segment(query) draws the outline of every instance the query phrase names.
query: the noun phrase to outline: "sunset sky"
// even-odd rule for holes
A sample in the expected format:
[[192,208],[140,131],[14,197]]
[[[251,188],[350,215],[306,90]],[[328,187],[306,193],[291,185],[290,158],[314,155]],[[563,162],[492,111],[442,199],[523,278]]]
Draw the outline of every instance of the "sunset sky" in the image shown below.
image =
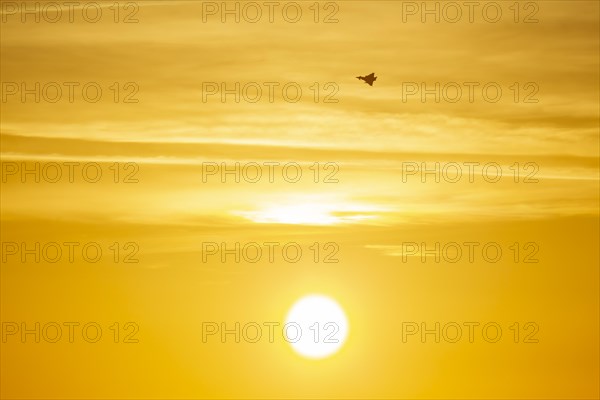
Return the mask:
[[[141,1],[120,3],[119,23],[114,23],[113,2],[100,2],[104,14],[98,23],[87,23],[76,6],[72,23],[65,14],[58,23],[22,19],[1,1],[1,243],[97,242],[106,253],[100,262],[24,262],[2,249],[0,310],[2,323],[97,322],[105,330],[101,341],[22,342],[18,334],[1,343],[1,398],[599,398],[599,195],[600,7],[598,1],[520,1],[519,23],[515,23],[510,1],[499,1],[504,16],[496,23],[487,22],[476,10],[474,22],[421,21],[420,15],[403,15],[403,1],[355,1],[319,2],[319,22],[315,24],[311,1],[299,1],[304,15],[298,23],[288,23],[276,9],[274,22],[220,21],[220,14],[204,16],[202,1]],[[350,326],[349,337],[336,355],[320,360],[303,359],[284,341],[249,343],[202,341],[202,322],[282,322],[295,300],[313,292],[333,297],[346,312]],[[300,262],[222,262],[217,255],[202,262],[204,243],[297,242],[305,252]],[[501,341],[420,342],[418,335],[402,342],[403,322],[448,323],[497,322],[504,330]],[[504,252],[500,262],[489,263],[476,252],[476,261],[438,262],[420,253],[407,255],[405,243],[426,243],[432,249],[436,243],[497,243]],[[21,169],[67,162],[99,164],[104,177],[97,183],[86,182],[77,168],[73,183],[64,176],[59,182],[21,180]],[[257,81],[264,94],[258,102],[206,94],[207,82],[232,88]],[[257,183],[205,174],[214,165],[261,165],[263,178]],[[462,98],[455,102],[405,93],[413,82],[433,89],[436,83],[462,86]],[[455,183],[416,171],[414,167],[474,165],[473,183],[467,175]],[[21,96],[21,83],[33,88],[57,81],[64,93],[56,103]],[[113,343],[109,325],[136,322],[138,343]],[[539,343],[514,343],[510,325],[537,323]],[[113,262],[110,246],[136,243],[138,263]],[[85,102],[80,88],[93,81],[104,90],[98,103]],[[286,102],[280,88],[293,82],[303,90],[299,102]],[[282,165],[300,165],[303,176],[296,184],[282,178]],[[503,89],[498,102],[486,101],[480,88],[491,82]],[[489,164],[500,166],[503,178],[490,183],[481,168]],[[323,263],[327,243],[335,243],[338,263]],[[537,263],[524,263],[526,243],[535,243]],[[373,72],[379,77],[372,87],[355,78]],[[521,22],[532,11],[525,3],[537,6],[534,23]],[[71,103],[64,82],[78,82]],[[322,252],[316,264],[310,246],[317,241]],[[272,184],[265,163],[278,163]],[[266,83],[276,83],[274,101],[269,101]],[[122,23],[132,9],[139,23]],[[513,260],[512,244],[520,247],[519,262]],[[472,102],[465,82],[476,83]],[[333,10],[338,23],[321,21]],[[136,87],[133,104],[122,101]],[[113,99],[115,81],[119,88],[119,103]],[[115,162],[119,170],[118,183],[113,182]],[[122,183],[129,172],[136,182]]]

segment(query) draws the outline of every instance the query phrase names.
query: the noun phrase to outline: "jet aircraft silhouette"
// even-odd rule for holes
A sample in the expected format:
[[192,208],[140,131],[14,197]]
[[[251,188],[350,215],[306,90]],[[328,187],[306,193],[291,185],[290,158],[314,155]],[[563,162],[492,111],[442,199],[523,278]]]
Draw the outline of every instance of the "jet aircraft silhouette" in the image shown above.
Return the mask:
[[370,84],[368,85],[373,86],[373,84],[377,78],[375,75],[375,73],[371,73],[371,74],[364,76],[358,76],[357,79],[365,81],[365,83]]

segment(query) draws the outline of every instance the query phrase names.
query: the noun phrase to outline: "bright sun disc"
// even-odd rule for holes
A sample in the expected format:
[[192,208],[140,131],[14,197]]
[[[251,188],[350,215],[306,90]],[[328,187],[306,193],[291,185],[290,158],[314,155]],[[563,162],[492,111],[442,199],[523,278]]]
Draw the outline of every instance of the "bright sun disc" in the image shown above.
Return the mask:
[[298,300],[291,308],[286,318],[285,333],[287,340],[295,351],[304,357],[317,359],[326,357],[338,351],[345,341],[348,333],[348,322],[345,314],[341,307],[331,298],[321,295],[308,295]]

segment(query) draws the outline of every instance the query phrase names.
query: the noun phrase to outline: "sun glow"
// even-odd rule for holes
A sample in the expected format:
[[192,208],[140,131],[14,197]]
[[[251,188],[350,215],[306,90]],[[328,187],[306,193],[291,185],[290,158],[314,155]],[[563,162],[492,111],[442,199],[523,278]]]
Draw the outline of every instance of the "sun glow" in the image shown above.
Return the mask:
[[252,211],[238,212],[237,214],[256,223],[308,225],[334,225],[348,223],[355,223],[366,220],[373,219],[374,215],[368,215],[375,210],[364,206],[310,202],[306,202],[301,204],[293,204],[275,205],[269,206],[257,211]]
[[345,313],[338,303],[326,296],[320,295],[308,295],[298,300],[291,308],[286,319],[286,335],[294,351],[305,357],[316,359],[327,357],[337,352],[343,346],[348,334],[348,323]]

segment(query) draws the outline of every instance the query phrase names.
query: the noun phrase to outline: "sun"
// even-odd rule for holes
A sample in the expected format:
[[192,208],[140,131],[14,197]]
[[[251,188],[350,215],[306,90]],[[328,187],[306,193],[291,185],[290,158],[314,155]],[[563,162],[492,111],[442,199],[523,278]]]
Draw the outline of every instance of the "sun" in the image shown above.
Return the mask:
[[337,302],[325,295],[312,294],[300,298],[291,308],[287,315],[284,334],[294,351],[307,358],[318,359],[327,357],[337,352],[343,345],[348,335],[349,328],[347,319],[343,310]]

